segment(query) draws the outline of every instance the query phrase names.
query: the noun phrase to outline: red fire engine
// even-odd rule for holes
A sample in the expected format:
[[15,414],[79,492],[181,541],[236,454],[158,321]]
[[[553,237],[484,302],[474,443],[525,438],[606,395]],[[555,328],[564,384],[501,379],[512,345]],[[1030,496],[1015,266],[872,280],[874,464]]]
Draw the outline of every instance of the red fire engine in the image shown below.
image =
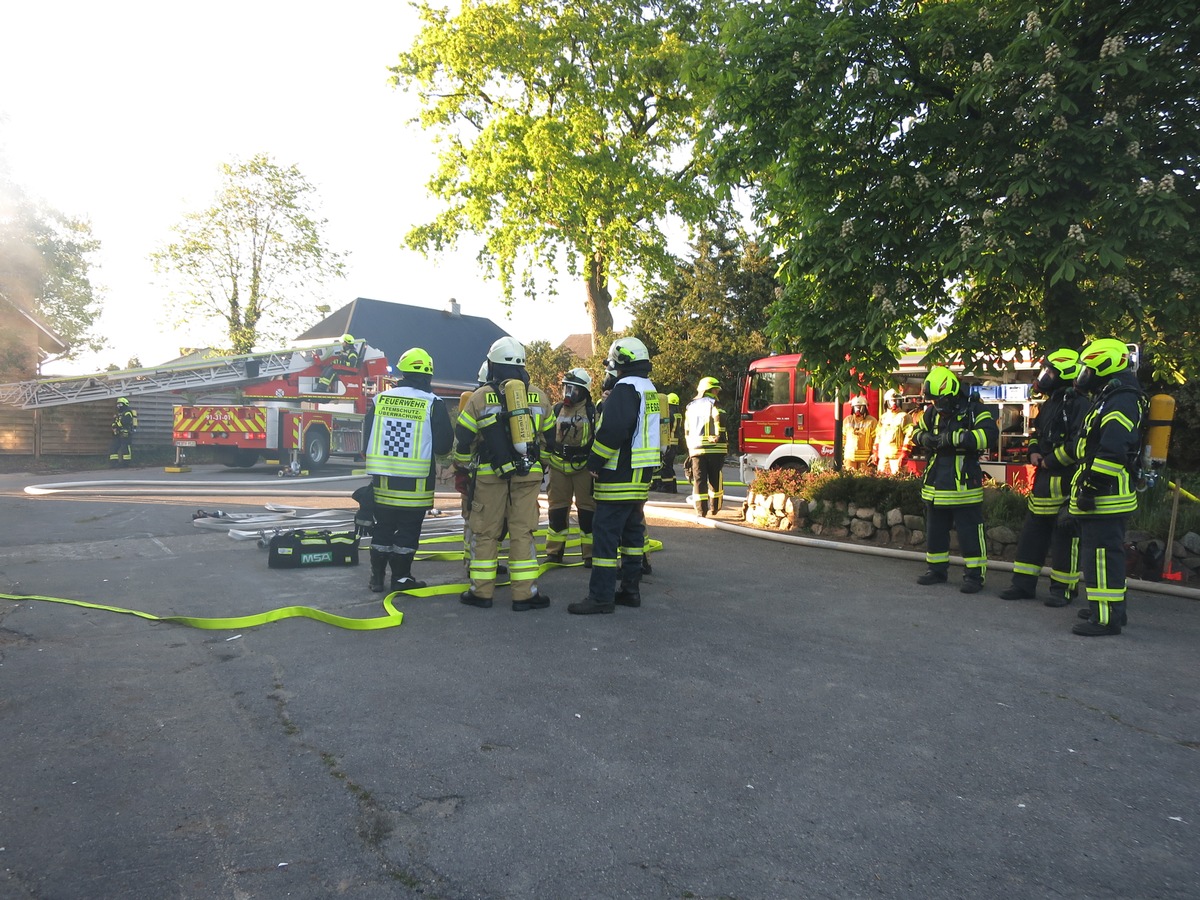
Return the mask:
[[[341,345],[294,351],[286,371],[241,389],[244,397],[257,403],[237,405],[187,405],[174,407],[173,437],[176,448],[211,446],[217,448],[219,462],[232,467],[251,467],[261,458],[276,459],[289,465],[292,470],[319,468],[333,455],[357,455],[362,453],[362,420],[370,397],[379,389],[389,366],[381,351],[360,343],[357,362],[342,364]],[[320,390],[321,373],[332,367],[336,374],[328,390]]]
[[[842,403],[844,418],[850,415],[849,402],[851,395],[861,394],[867,397],[869,413],[879,418],[882,391],[872,387],[844,386],[835,392],[815,389],[799,354],[785,354],[754,360],[744,378],[740,409],[739,443],[742,480],[749,483],[756,469],[791,468],[806,472],[817,459],[834,460],[836,433],[835,398]],[[1036,409],[1036,400],[1030,399],[1030,387],[1038,372],[1038,362],[1013,358],[1004,374],[986,379],[995,382],[1004,377],[1011,383],[979,383],[985,380],[968,374],[963,376],[970,389],[979,393],[983,402],[997,406],[1002,441],[982,464],[984,471],[1001,483],[1013,484],[1029,478],[1030,467],[1025,464],[1028,424]],[[921,384],[928,371],[919,352],[903,356],[890,386],[902,391],[910,404],[919,401]],[[951,366],[961,374],[962,366]]]

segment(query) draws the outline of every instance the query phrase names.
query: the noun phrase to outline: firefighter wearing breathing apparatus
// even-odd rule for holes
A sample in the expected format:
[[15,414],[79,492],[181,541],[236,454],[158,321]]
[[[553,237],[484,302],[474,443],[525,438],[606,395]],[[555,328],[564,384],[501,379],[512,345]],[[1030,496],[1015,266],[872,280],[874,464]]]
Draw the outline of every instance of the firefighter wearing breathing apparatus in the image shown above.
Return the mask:
[[593,565],[586,599],[568,605],[568,613],[580,615],[614,612],[615,605],[637,607],[641,605],[640,583],[643,567],[645,524],[643,508],[648,496],[650,483],[660,464],[659,396],[649,377],[652,368],[646,344],[636,338],[620,338],[612,343],[605,364],[609,372],[610,392],[604,401],[586,468],[595,476],[594,492],[596,509],[593,525]]
[[927,585],[947,582],[950,554],[950,527],[955,526],[966,568],[960,589],[964,593],[978,593],[982,588],[986,573],[986,543],[982,514],[983,474],[979,461],[980,455],[998,441],[999,433],[993,412],[975,397],[966,395],[956,375],[947,367],[935,366],[924,381],[924,396],[932,402],[914,426],[914,443],[930,454],[924,474],[922,497],[926,504],[927,571],[917,579],[918,584]]
[[721,508],[723,500],[723,466],[728,450],[728,439],[723,410],[718,407],[720,387],[719,381],[713,377],[702,377],[698,383],[696,397],[687,405],[684,415],[684,426],[688,454],[688,474],[693,483],[693,507],[697,516],[705,517],[711,513],[715,517]]
[[374,523],[370,548],[371,571],[368,588],[375,592],[384,591],[384,580],[390,564],[392,576],[391,590],[405,590],[426,587],[426,583],[413,578],[411,568],[419,544],[422,525],[427,511],[433,507],[437,465],[447,463],[453,440],[452,424],[444,402],[432,392],[433,360],[422,348],[412,348],[402,354],[396,365],[400,384],[376,395],[364,421],[364,441],[367,473],[371,474]]
[[908,453],[911,428],[909,415],[901,408],[900,395],[895,389],[889,389],[884,396],[884,408],[880,416],[876,436],[874,459],[878,472],[885,475],[899,475],[901,464]]
[[137,413],[131,408],[128,398],[122,397],[117,400],[117,408],[111,426],[113,437],[110,448],[109,461],[110,467],[128,467],[132,462],[132,440],[137,428]]
[[548,534],[546,544],[546,555],[549,562],[562,563],[568,535],[570,508],[574,500],[581,534],[581,553],[585,568],[592,566],[592,526],[595,507],[592,491],[592,477],[585,466],[593,441],[596,419],[596,409],[590,393],[592,378],[583,368],[573,368],[562,378],[563,400],[553,406],[554,427],[547,432],[549,479],[547,490],[548,508]]
[[1028,499],[1028,508],[1017,545],[1011,586],[999,594],[1005,600],[1035,599],[1038,577],[1048,552],[1052,555],[1048,606],[1061,607],[1071,603],[1079,578],[1078,558],[1078,527],[1065,508],[1078,460],[1076,456],[1076,436],[1091,402],[1074,389],[1074,382],[1079,373],[1079,354],[1072,349],[1060,348],[1046,355],[1034,388],[1045,398],[1031,426],[1029,442],[1029,462],[1036,470]]
[[1148,415],[1147,400],[1130,365],[1129,347],[1113,337],[1094,340],[1080,352],[1080,370],[1075,386],[1095,399],[1084,420],[1073,451],[1080,463],[1072,481],[1069,510],[1078,522],[1083,576],[1089,606],[1087,620],[1074,625],[1073,633],[1085,636],[1119,635],[1126,622],[1126,570],[1124,544],[1127,518],[1138,508],[1132,472],[1137,467],[1142,448],[1142,434]]
[[[547,439],[544,432],[555,426],[547,396],[539,387],[529,385],[523,344],[508,336],[495,340],[487,354],[487,382],[473,392],[461,410],[455,428],[454,464],[458,473],[467,472],[473,458],[477,460],[470,514],[471,546],[469,569],[471,586],[459,596],[462,603],[486,609],[492,606],[498,567],[499,548],[507,521],[510,539],[509,560],[513,611],[547,608],[551,599],[537,588],[538,561],[534,535],[539,519],[538,494],[543,474],[542,448]],[[456,485],[465,481],[456,475]]]
[[878,428],[878,420],[869,414],[866,396],[856,395],[850,399],[851,415],[843,420],[842,430],[843,450],[843,464],[846,469],[851,470],[865,471],[869,468],[874,452]]

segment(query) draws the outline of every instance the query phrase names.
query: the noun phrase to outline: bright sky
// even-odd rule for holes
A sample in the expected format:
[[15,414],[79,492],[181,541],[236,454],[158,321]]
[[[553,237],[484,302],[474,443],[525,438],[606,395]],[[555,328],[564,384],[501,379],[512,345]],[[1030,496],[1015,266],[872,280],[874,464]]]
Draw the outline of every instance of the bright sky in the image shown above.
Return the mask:
[[[315,187],[330,246],[349,252],[347,279],[329,283],[327,303],[334,309],[359,296],[441,308],[454,296],[465,314],[489,317],[522,341],[544,339],[556,344],[569,334],[589,330],[582,289],[567,283],[558,299],[518,302],[510,312],[499,301],[499,284],[485,281],[470,248],[434,263],[399,246],[410,226],[431,219],[439,207],[423,188],[435,161],[433,144],[411,120],[416,99],[389,86],[387,68],[416,33],[417,16],[403,0],[349,0],[326,6],[269,0],[210,0],[202,4],[33,0],[6,5],[4,49],[0,54],[0,148],[26,192],[71,215],[88,218],[103,248],[92,280],[103,289],[105,310],[100,326],[112,349],[76,365],[48,367],[47,373],[94,370],[136,356],[147,365],[175,357],[179,347],[225,343],[218,325],[175,330],[148,256],[168,239],[183,213],[208,207],[217,188],[219,165],[266,151],[281,165],[295,164]],[[628,313],[616,309],[617,328],[628,324]]]

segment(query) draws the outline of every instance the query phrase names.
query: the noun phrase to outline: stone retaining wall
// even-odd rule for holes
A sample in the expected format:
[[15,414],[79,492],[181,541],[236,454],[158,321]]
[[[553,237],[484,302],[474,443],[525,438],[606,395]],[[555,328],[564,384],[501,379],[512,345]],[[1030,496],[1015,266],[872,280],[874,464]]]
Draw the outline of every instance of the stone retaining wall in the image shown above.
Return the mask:
[[[822,504],[821,500],[810,503],[806,498],[781,493],[763,494],[749,493],[742,506],[742,519],[749,526],[899,549],[923,550],[925,545],[924,515],[907,514],[898,508],[884,511],[843,502]],[[1181,584],[1200,582],[1200,534],[1190,532],[1175,540],[1172,548],[1173,570],[1183,573]],[[1142,577],[1146,568],[1151,567],[1156,547],[1160,550],[1166,541],[1146,533],[1130,531],[1126,541],[1137,546],[1137,553],[1130,553],[1130,577]],[[1019,535],[1014,529],[1001,525],[986,529],[988,558],[1013,562]],[[957,535],[951,532],[951,552],[959,550]]]

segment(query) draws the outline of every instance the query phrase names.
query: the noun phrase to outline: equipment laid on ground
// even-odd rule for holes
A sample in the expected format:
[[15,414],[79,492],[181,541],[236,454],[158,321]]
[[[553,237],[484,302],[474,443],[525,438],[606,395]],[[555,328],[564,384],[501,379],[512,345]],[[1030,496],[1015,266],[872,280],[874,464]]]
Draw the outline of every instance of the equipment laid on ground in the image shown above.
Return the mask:
[[359,559],[359,537],[355,531],[336,532],[307,529],[278,534],[270,538],[268,545],[268,567],[273,568],[306,568],[316,566],[358,565]]

